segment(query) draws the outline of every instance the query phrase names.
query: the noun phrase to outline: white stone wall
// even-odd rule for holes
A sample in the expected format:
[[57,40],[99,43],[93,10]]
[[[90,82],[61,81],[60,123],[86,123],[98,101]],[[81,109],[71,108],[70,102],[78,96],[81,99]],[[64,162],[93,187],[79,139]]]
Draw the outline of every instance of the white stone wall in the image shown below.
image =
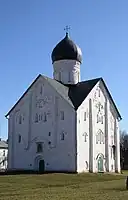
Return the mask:
[[94,139],[94,171],[98,171],[98,160],[99,156],[103,156],[104,160],[104,166],[103,170],[105,171],[105,98],[103,93],[99,86],[97,85],[94,89],[92,93],[92,97],[93,111],[93,121],[94,125],[93,129]]
[[0,148],[0,170],[7,169],[7,159],[8,149],[6,149],[2,148],[4,149]]
[[77,112],[77,172],[84,172],[89,171],[89,109],[88,98],[87,98],[78,109]]
[[[45,170],[50,171],[66,171],[89,172],[87,171],[95,172],[99,171],[99,158],[103,156],[103,171],[112,171],[110,172],[120,171],[120,163],[119,134],[119,127],[117,117],[113,106],[103,85],[98,83],[83,102],[76,112],[52,87],[46,80],[41,77],[38,80],[10,114],[9,119],[9,169],[31,169],[38,170],[37,161],[42,158],[45,162]],[[43,147],[43,153],[37,153],[37,143],[42,141]],[[117,146],[116,154],[114,159],[112,151],[112,144]],[[64,120],[60,119],[64,111]],[[60,139],[64,133],[64,140]],[[21,137],[21,141],[19,144],[19,134]]]
[[110,127],[109,132],[110,137],[109,144],[109,149],[110,157],[109,155],[110,161],[110,167],[109,165],[110,171],[114,172],[115,170],[115,161],[113,153],[113,149],[112,146],[115,145],[115,141],[114,130],[115,132],[114,122],[115,120],[113,115],[110,109],[109,110],[109,124],[110,122],[109,129]]
[[[117,142],[116,143],[117,134],[115,130],[114,125],[115,121],[117,122],[116,126],[118,126],[118,122],[117,117],[115,113],[114,108],[110,101],[103,85],[98,83],[92,90],[88,96],[83,102],[81,106],[78,108],[77,113],[77,171],[79,172],[88,171],[95,172],[99,171],[98,166],[99,161],[99,157],[103,157],[103,171],[109,171],[113,172],[118,171],[119,173],[120,165],[120,157],[117,156],[115,160],[113,154],[112,149],[112,145],[116,145],[118,149],[118,151],[120,151],[119,146],[119,138]],[[83,135],[85,131],[87,134],[87,139],[85,143]],[[85,122],[84,119],[83,113],[86,112],[87,118]],[[116,170],[115,168],[115,163],[117,159],[117,165]],[[107,109],[107,114],[106,111],[106,107]],[[88,168],[87,165],[87,161],[88,163]]]
[[60,81],[65,84],[78,84],[76,83],[80,82],[80,62],[73,60],[59,60],[61,61],[57,61],[53,63],[53,68],[54,70],[53,75],[54,79]]
[[[39,79],[28,92],[21,101],[10,114],[9,124],[9,169],[31,169],[37,170],[38,167],[36,163],[37,159],[44,159],[45,163],[45,170],[50,171],[54,170],[59,171],[75,171],[76,167],[75,136],[75,117],[76,117],[74,109],[54,90],[50,84],[41,77]],[[43,146],[43,153],[37,153],[37,142],[42,142]],[[62,110],[64,113],[64,120],[61,119]],[[63,133],[64,135],[64,140],[60,140]],[[19,144],[19,134],[21,137],[21,141]],[[21,117],[21,125],[19,123]],[[38,122],[36,121],[38,116]],[[50,131],[50,136],[48,135]],[[51,142],[51,144],[48,143]]]

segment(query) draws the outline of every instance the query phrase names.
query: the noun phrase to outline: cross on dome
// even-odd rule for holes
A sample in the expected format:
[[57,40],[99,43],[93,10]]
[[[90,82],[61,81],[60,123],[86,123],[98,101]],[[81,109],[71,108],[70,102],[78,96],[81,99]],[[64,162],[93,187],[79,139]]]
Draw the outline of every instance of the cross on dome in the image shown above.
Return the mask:
[[70,28],[68,25],[63,29],[66,31],[66,35],[68,35]]

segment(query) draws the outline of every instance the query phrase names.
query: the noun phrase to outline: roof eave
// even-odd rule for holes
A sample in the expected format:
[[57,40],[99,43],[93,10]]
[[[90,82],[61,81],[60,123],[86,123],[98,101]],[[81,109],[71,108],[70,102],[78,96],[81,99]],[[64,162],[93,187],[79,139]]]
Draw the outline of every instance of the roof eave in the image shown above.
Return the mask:
[[117,118],[120,122],[122,119],[121,115],[115,103],[114,102],[114,101],[105,83],[102,77],[101,80],[105,88],[106,89],[109,96],[114,106],[118,116]]

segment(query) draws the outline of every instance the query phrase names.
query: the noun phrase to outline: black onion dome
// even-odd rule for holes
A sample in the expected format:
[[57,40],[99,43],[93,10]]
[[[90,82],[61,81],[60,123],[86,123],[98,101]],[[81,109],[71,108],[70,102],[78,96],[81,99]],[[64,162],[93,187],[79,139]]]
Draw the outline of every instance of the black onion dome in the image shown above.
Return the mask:
[[82,53],[80,48],[69,38],[68,33],[66,33],[66,35],[64,39],[59,42],[53,50],[52,53],[51,58],[52,56],[52,62],[54,63],[56,61],[67,59],[71,60],[75,60],[81,63],[82,61]]

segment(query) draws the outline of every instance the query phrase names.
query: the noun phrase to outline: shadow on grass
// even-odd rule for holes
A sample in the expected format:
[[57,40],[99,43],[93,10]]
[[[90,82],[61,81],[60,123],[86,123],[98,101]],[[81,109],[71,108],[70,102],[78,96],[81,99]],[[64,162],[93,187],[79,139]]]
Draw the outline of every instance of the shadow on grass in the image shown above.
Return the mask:
[[124,187],[119,187],[121,188],[117,187],[119,188],[107,188],[103,190],[112,191],[123,191],[121,192],[126,191],[128,192],[128,190]]

